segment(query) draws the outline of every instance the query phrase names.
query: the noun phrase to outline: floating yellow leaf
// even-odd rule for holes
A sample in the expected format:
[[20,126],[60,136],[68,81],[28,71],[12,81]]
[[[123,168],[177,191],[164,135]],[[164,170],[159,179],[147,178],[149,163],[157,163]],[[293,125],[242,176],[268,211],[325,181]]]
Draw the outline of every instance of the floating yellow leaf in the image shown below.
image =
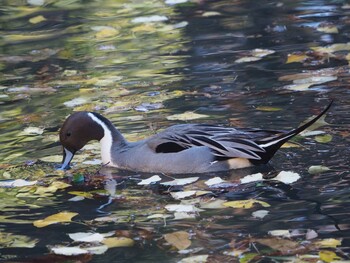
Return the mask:
[[122,237],[109,237],[111,238],[106,238],[101,242],[104,244],[109,248],[118,247],[132,247],[134,244],[134,240],[130,238]]
[[266,111],[270,112],[279,111],[283,109],[278,107],[264,106],[259,106],[255,108],[260,111]]
[[77,196],[80,196],[85,198],[92,199],[93,197],[93,195],[91,193],[78,191],[72,191],[67,193]]
[[58,189],[64,189],[69,187],[72,185],[59,181],[54,181],[56,182],[52,182],[51,185],[52,186],[57,188]]
[[39,16],[36,16],[32,18],[29,19],[29,22],[33,24],[36,24],[46,20],[47,19],[43,16],[41,15],[37,15]]
[[223,203],[223,206],[227,207],[238,208],[248,209],[253,207],[253,205],[257,203],[263,206],[264,207],[270,207],[270,205],[268,203],[254,199],[250,199],[248,200],[241,200],[231,201]]
[[33,225],[39,228],[45,227],[49,225],[58,223],[67,222],[71,222],[71,220],[74,216],[78,215],[78,213],[70,212],[62,212],[46,217],[45,219],[37,220],[33,222]]
[[59,189],[63,189],[68,187],[72,185],[62,182],[56,181],[50,184],[50,185],[46,187],[42,186],[38,186],[34,194],[40,195],[44,195],[48,193],[54,193]]
[[321,251],[319,252],[319,256],[321,260],[328,263],[329,262],[333,262],[333,261],[341,259],[341,258],[336,255],[333,251],[329,251],[325,250],[327,251]]
[[304,54],[288,54],[288,55],[287,59],[286,64],[290,63],[299,62],[303,62],[306,58],[307,60],[308,56]]
[[341,245],[341,240],[336,239],[332,238],[327,238],[329,239],[326,239],[316,242],[316,245],[323,248],[329,247],[327,248],[334,248],[340,245]]
[[302,147],[300,145],[292,142],[288,142],[284,143],[281,147],[282,148],[297,148]]
[[95,36],[97,39],[108,38],[116,36],[118,34],[118,30],[114,29],[116,28],[109,27],[105,27],[107,28],[104,28],[99,31],[95,34]]
[[312,47],[311,49],[318,52],[327,53],[333,53],[339,51],[343,51],[350,50],[350,42],[346,43],[341,43],[335,44],[325,47]]
[[328,134],[324,134],[326,135],[319,135],[315,137],[315,140],[320,143],[327,143],[331,141],[332,141],[332,135]]
[[321,26],[317,28],[317,31],[326,33],[331,34],[335,34],[339,33],[338,28],[335,26],[330,25],[326,26]]
[[187,248],[191,245],[191,241],[189,239],[189,233],[188,233],[184,231],[178,231],[176,232],[170,233],[163,235],[164,239],[173,246],[177,248],[179,250],[183,250]]

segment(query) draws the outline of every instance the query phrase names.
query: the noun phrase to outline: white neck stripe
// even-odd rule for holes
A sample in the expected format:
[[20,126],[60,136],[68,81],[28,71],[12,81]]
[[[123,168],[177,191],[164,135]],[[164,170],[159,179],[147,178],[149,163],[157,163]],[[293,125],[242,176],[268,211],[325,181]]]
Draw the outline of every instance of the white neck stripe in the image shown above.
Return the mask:
[[93,114],[92,113],[88,113],[88,116],[95,122],[103,128],[104,132],[104,137],[100,140],[101,150],[101,156],[103,164],[107,164],[112,165],[111,151],[113,139],[111,130],[107,127],[107,125]]

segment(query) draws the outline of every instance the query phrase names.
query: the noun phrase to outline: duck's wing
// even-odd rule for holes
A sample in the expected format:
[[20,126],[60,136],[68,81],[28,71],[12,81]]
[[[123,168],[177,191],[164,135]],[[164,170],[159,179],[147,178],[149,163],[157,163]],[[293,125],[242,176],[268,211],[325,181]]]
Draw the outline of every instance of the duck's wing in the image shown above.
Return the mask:
[[214,157],[219,160],[233,158],[246,158],[251,160],[255,163],[267,163],[273,156],[278,149],[287,141],[317,121],[321,116],[325,114],[332,104],[331,103],[318,115],[311,120],[297,128],[287,131],[266,130],[256,129],[239,129],[202,124],[192,124],[176,125],[169,128],[151,138],[147,142],[149,147],[156,153],[162,153],[179,152],[192,147],[208,147]]
[[188,148],[204,146],[209,148],[215,158],[219,159],[238,158],[238,157],[243,158],[259,160],[261,158],[259,153],[265,152],[265,150],[256,143],[255,144],[254,139],[261,138],[267,135],[265,132],[256,130],[253,133],[249,130],[242,130],[226,127],[217,126],[202,124],[186,124],[184,125],[176,125],[169,128],[151,138],[147,141],[148,145],[157,153],[162,153],[179,152]]

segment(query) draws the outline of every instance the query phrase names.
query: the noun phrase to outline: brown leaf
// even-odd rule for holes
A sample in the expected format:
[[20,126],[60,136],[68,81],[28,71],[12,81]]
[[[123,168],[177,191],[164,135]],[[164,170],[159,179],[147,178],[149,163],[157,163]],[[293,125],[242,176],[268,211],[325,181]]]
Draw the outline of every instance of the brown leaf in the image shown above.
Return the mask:
[[163,235],[164,239],[173,246],[177,248],[179,250],[183,250],[187,248],[191,245],[191,241],[189,239],[189,235],[187,232],[183,231],[178,231],[176,232],[170,233]]
[[286,239],[276,238],[262,238],[252,240],[261,244],[269,247],[280,252],[284,255],[293,254],[297,253],[297,252],[306,249],[297,242]]

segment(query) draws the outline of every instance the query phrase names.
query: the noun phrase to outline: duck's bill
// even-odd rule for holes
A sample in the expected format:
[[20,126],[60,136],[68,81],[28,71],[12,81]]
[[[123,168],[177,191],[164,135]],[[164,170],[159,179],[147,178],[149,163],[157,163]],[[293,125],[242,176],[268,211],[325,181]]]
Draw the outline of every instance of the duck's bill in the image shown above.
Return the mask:
[[70,169],[70,163],[74,156],[74,152],[72,152],[65,148],[63,148],[63,158],[61,167],[58,169],[62,170],[66,170]]

